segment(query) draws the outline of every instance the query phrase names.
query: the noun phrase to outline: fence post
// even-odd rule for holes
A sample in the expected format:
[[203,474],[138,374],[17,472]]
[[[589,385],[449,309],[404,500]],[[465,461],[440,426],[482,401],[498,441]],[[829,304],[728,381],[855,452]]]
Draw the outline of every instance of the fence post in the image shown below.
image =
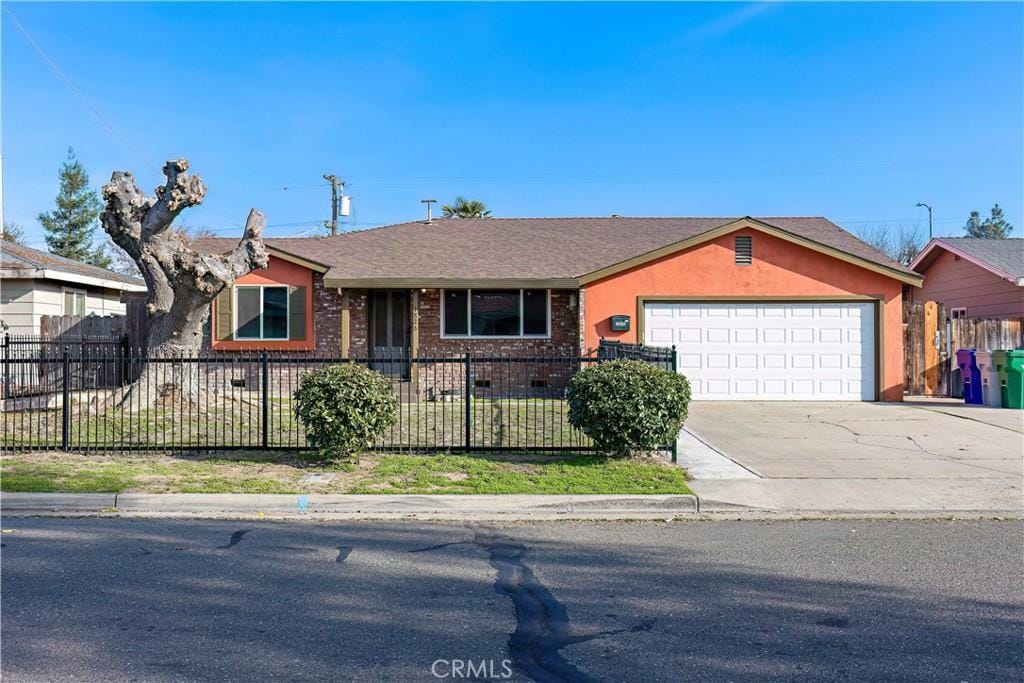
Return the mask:
[[262,417],[261,421],[262,443],[262,449],[268,449],[269,408],[269,390],[268,386],[269,382],[268,353],[264,350],[261,354],[261,395]]
[[469,452],[472,446],[471,430],[472,426],[471,401],[472,396],[471,379],[471,353],[467,350],[465,354],[464,366],[464,412],[465,428],[464,447],[466,452]]
[[68,347],[63,347],[62,364],[62,420],[61,445],[62,451],[67,452],[69,448],[70,414],[70,360]]
[[[670,372],[678,372],[677,365],[677,350],[675,345],[673,343],[671,350],[671,363]],[[673,440],[671,450],[671,462],[677,463],[678,457],[678,434],[677,438]]]
[[4,375],[2,394],[1,398],[5,399],[9,396],[10,378],[10,354],[9,350],[10,346],[10,334],[5,332],[3,347]]

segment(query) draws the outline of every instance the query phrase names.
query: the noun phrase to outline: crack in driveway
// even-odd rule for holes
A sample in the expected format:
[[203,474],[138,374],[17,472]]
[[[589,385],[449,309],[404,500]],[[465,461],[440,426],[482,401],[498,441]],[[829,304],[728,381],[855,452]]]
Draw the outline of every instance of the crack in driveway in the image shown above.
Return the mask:
[[[857,444],[897,451],[910,450],[913,449],[902,449],[895,446],[880,444],[865,444],[860,441],[861,437],[883,438],[899,438],[892,435],[860,433],[845,424],[819,419],[812,419],[815,413],[807,414],[804,421],[827,425],[839,428],[848,432],[854,437],[853,441]],[[1001,470],[977,464],[967,460],[957,458],[929,450],[922,445],[912,436],[906,434],[905,438],[916,447],[917,451],[944,461],[958,464],[978,470],[1004,475],[1008,474]]]

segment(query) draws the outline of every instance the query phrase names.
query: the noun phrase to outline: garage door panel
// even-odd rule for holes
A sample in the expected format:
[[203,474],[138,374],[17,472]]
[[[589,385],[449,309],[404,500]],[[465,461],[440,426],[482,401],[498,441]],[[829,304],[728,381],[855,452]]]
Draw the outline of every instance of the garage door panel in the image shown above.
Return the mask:
[[717,400],[873,400],[875,389],[874,366],[875,334],[871,303],[760,304],[756,303],[681,303],[659,302],[645,307],[645,338],[651,345],[666,346],[676,343],[678,369],[690,379],[693,395],[696,399]]

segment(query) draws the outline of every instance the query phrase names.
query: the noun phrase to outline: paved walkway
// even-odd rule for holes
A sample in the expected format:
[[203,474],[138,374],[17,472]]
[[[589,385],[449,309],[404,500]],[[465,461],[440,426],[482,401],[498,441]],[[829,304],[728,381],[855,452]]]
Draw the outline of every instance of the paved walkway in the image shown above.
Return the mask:
[[1024,512],[1024,412],[969,406],[953,401],[923,400],[900,403],[706,402],[693,404],[686,428],[699,436],[708,452],[762,478],[742,474],[729,478],[728,467],[696,467],[691,487],[701,498],[701,511],[739,506],[768,510],[837,511],[987,511],[1019,514]]
[[698,435],[688,428],[683,428],[677,440],[677,465],[686,469],[693,478],[702,480],[709,479],[724,479],[728,480],[743,479],[756,479],[760,478],[757,474],[746,468],[709,445]]

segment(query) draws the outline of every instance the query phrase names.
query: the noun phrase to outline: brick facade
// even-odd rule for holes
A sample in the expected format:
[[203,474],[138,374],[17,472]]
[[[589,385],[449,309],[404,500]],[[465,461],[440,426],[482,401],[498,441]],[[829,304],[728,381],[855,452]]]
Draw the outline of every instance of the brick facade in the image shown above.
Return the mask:
[[419,293],[419,356],[445,356],[453,354],[464,354],[467,350],[476,355],[506,355],[510,353],[536,353],[544,355],[557,354],[576,355],[579,350],[579,328],[576,308],[570,305],[570,299],[578,293],[574,290],[551,290],[551,337],[546,339],[441,339],[441,289],[428,289]]
[[[442,400],[446,396],[462,398],[465,379],[463,356],[467,351],[474,357],[534,356],[553,359],[548,363],[517,364],[504,362],[488,363],[480,361],[472,363],[473,394],[478,398],[505,395],[510,391],[524,395],[557,397],[561,395],[569,378],[578,370],[577,364],[559,358],[581,356],[582,315],[579,292],[572,290],[551,290],[551,336],[543,339],[443,339],[441,335],[441,292],[438,288],[418,291],[410,302],[418,299],[419,357],[452,358],[451,362],[414,363],[416,381],[413,385],[410,398]],[[337,289],[325,287],[322,274],[315,273],[313,279],[315,355],[337,357],[341,355],[342,316],[344,297]],[[211,382],[227,390],[238,390],[242,381],[246,390],[259,391],[259,349],[245,352],[232,351],[222,352],[223,358],[235,361],[209,368]],[[349,312],[349,358],[366,358],[369,353],[369,330],[368,289],[349,289],[347,293]],[[271,395],[288,394],[295,388],[299,374],[308,370],[305,366],[276,366],[269,379]],[[209,350],[208,335],[203,350]],[[288,351],[273,355],[292,355]],[[233,379],[237,386],[229,388]]]
[[313,280],[313,306],[315,341],[315,350],[318,355],[340,355],[341,338],[342,297],[335,288],[326,288],[324,284],[323,275],[319,273],[314,273]]

